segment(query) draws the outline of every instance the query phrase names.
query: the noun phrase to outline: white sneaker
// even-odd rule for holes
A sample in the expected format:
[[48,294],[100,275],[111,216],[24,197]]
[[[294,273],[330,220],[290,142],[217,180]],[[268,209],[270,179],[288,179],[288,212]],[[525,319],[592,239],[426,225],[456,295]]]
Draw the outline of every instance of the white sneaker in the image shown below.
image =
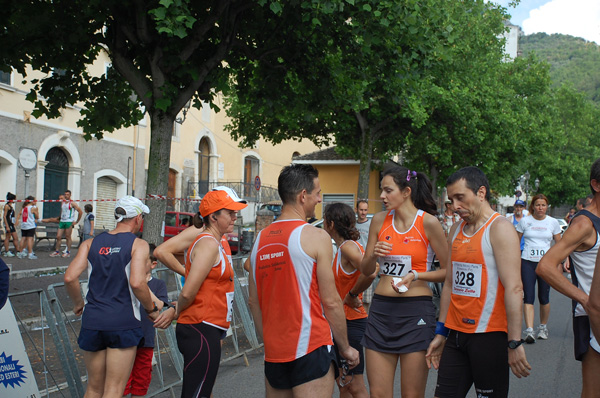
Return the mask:
[[23,252],[18,252],[16,256],[19,258],[21,258],[21,259],[26,257],[27,256],[27,252],[26,254],[24,250]]
[[525,336],[525,341],[527,344],[531,344],[535,343],[536,340],[535,340],[533,328],[528,328],[523,332]]
[[28,256],[28,258],[31,260],[35,260],[39,258],[33,253],[30,253]]
[[545,325],[540,325],[538,328],[537,339],[541,339],[544,340],[548,339],[548,333],[547,326]]
[[25,247],[22,251],[23,254],[27,255],[28,253],[28,251]]
[[4,253],[4,256],[7,257],[15,257],[15,253],[14,255],[11,251],[8,251]]

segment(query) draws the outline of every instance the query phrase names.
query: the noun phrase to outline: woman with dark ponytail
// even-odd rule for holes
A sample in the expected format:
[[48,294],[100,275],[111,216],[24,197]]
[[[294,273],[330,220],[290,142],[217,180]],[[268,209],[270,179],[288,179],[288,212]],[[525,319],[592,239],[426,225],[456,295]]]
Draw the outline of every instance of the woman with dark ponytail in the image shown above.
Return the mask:
[[[361,236],[355,225],[357,220],[352,207],[342,203],[333,203],[327,205],[324,212],[324,228],[336,243],[338,249],[333,262],[333,271],[337,290],[344,304],[348,338],[350,345],[358,351],[360,356],[359,365],[349,370],[351,381],[346,384],[338,378],[338,384],[340,391],[340,397],[367,398],[368,394],[363,380],[364,366],[363,348],[360,342],[363,337],[366,325],[367,314],[362,304],[362,292],[368,288],[376,277],[376,271],[369,276],[361,275],[360,266],[365,249],[356,240]],[[340,363],[340,373],[344,371]],[[338,347],[334,344],[336,352]]]
[[[371,275],[379,263],[381,279],[375,291],[362,344],[366,349],[367,374],[370,388],[371,397],[388,397],[393,395],[394,377],[398,360],[401,367],[401,396],[424,397],[428,372],[425,360],[426,351],[434,335],[436,325],[435,308],[432,302],[432,293],[427,282],[441,282],[445,279],[448,245],[441,225],[436,217],[437,212],[431,183],[425,174],[402,167],[395,167],[384,172],[381,184],[381,198],[387,210],[376,214],[371,223],[368,242],[361,265],[363,275]],[[435,256],[439,259],[442,269],[431,271]]]

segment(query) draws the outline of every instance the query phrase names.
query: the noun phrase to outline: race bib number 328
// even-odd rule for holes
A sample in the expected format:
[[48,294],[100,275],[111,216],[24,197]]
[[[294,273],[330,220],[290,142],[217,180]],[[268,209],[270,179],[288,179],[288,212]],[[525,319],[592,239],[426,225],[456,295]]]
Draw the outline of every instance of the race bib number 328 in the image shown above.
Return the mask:
[[395,276],[403,276],[407,275],[410,270],[412,270],[412,263],[410,255],[389,255],[391,256],[379,257],[380,273],[384,275]]
[[453,277],[452,290],[453,294],[472,297],[480,297],[481,293],[481,288],[482,266],[481,264],[466,263],[453,261],[452,266]]

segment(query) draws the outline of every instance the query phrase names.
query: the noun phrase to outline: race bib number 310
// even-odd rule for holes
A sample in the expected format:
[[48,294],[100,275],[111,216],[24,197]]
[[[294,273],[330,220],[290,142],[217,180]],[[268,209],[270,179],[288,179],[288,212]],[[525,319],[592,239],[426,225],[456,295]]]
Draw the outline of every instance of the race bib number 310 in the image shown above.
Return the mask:
[[452,290],[453,294],[472,297],[480,297],[481,293],[481,288],[482,266],[481,264],[466,263],[453,261],[452,265],[453,279]]
[[410,255],[392,255],[390,256],[380,257],[379,262],[381,271],[379,272],[383,275],[396,276],[403,276],[407,275],[410,270],[412,270],[412,263]]

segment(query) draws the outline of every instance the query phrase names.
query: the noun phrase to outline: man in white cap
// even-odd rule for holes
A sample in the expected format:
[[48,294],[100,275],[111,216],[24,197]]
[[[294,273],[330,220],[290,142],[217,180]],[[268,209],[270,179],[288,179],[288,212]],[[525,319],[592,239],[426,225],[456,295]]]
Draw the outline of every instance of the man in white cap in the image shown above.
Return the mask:
[[[141,316],[149,316],[153,321],[158,316],[159,310],[151,295],[147,282],[147,271],[146,266],[150,248],[146,242],[136,237],[135,233],[139,231],[144,215],[149,213],[149,208],[138,199],[131,196],[126,196],[117,201],[114,213],[117,224],[114,230],[99,235],[82,243],[76,256],[66,271],[64,280],[67,291],[74,304],[74,313],[83,317],[78,343],[83,351],[88,377],[86,397],[121,397],[130,373],[135,358],[137,346],[142,341]],[[84,300],[81,295],[79,277],[88,268],[88,291]],[[140,302],[145,310],[145,314],[140,314]]]

